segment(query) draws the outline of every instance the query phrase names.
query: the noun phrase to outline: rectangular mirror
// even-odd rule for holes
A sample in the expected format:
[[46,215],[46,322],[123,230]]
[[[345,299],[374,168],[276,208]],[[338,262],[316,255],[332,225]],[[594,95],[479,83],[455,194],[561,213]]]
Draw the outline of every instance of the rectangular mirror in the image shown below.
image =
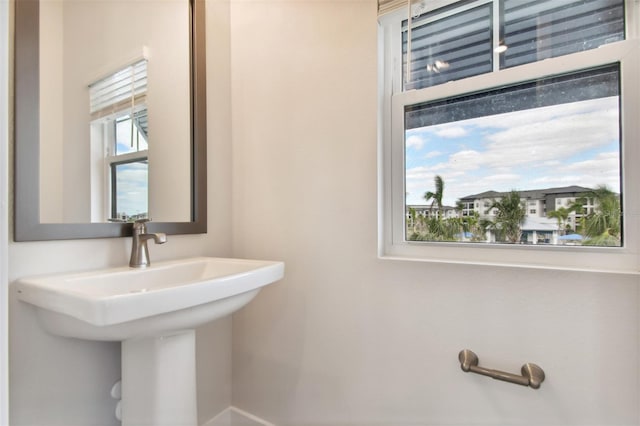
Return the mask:
[[131,234],[130,222],[142,218],[151,218],[150,229],[174,234],[206,232],[206,104],[204,32],[204,0],[120,1],[64,0],[41,2],[34,0],[16,0],[15,17],[15,241],[59,239],[117,237]]

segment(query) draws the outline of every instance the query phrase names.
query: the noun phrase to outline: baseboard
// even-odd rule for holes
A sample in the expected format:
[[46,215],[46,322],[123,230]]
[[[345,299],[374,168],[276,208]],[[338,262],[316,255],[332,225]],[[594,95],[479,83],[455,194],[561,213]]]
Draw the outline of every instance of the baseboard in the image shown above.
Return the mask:
[[230,406],[201,426],[277,426],[260,418],[236,407]]
[[211,419],[202,425],[200,426],[231,426],[231,412],[230,407],[228,407]]

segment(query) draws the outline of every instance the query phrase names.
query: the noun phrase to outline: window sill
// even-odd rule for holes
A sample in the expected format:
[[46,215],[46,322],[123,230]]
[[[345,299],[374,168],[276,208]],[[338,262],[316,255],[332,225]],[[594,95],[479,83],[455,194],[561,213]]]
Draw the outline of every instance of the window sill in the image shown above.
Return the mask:
[[466,247],[456,243],[406,243],[381,248],[378,256],[380,260],[419,262],[446,265],[459,265],[541,270],[599,273],[627,275],[640,275],[640,268],[638,264],[638,254],[624,248],[584,247],[577,248],[559,247],[546,247],[542,248],[524,245],[509,245],[508,249],[502,245],[487,245],[470,243]]

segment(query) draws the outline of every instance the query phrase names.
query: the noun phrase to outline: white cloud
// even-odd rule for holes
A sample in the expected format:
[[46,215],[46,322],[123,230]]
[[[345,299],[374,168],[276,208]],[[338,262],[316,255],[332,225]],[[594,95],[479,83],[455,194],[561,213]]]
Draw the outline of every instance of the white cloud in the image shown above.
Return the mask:
[[444,153],[440,151],[431,151],[424,155],[424,158],[427,158],[425,159],[434,158],[440,156],[442,156]]
[[469,133],[465,127],[458,125],[444,125],[438,127],[435,131],[436,135],[442,138],[459,138],[467,135]]
[[608,172],[612,170],[617,170],[619,162],[619,152],[607,152],[598,154],[595,158],[573,163],[566,166],[566,170],[573,171],[580,171],[584,173],[601,173]]
[[[616,150],[589,158],[584,156],[589,152],[609,147],[619,139],[618,99],[614,97],[534,109],[413,130],[422,134],[429,132],[442,138],[465,137],[459,141],[444,140],[439,144],[443,149],[452,148],[456,151],[445,158],[443,152],[434,150],[420,157],[425,163],[424,167],[414,168],[407,171],[407,191],[421,196],[427,190],[432,190],[434,175],[440,174],[445,182],[445,203],[452,204],[461,197],[489,190],[506,191],[513,189],[529,189],[571,185],[595,186],[603,183],[617,191],[619,187],[619,156]],[[443,156],[443,161],[429,164],[428,159]],[[482,139],[474,141],[471,137],[479,131]]]
[[[556,161],[562,158],[568,158],[598,147],[606,146],[619,137],[617,99],[607,98],[542,108],[499,116],[500,120],[494,120],[503,130],[487,136],[488,145],[484,157],[487,166],[492,167],[507,163],[514,165],[536,162]],[[486,122],[480,126],[487,126],[487,117],[480,120]]]
[[420,136],[416,135],[412,135],[408,137],[407,138],[405,142],[406,148],[412,148],[416,150],[421,150],[423,147],[425,142],[423,138]]
[[518,174],[494,174],[486,177],[483,181],[489,183],[492,185],[498,184],[519,182],[522,176]]
[[118,211],[130,214],[145,212],[148,210],[148,181],[147,164],[131,163],[123,167],[118,172]]
[[480,152],[473,150],[463,150],[455,153],[449,156],[449,161],[447,167],[448,167],[454,170],[474,170],[479,168],[481,164],[482,160],[482,155]]

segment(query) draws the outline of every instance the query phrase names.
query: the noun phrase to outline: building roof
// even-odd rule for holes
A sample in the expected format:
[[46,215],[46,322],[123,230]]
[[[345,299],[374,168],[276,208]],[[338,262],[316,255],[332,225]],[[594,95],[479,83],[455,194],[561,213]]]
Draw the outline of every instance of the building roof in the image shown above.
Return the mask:
[[[549,195],[568,194],[577,194],[592,191],[594,189],[573,185],[572,186],[552,188],[518,191],[521,198],[534,199],[542,199]],[[493,190],[466,196],[459,199],[462,200],[468,200],[492,198],[500,198],[506,196],[509,192],[498,192]]]
[[[411,205],[406,205],[406,209],[411,208],[418,210],[428,210],[432,209],[432,207],[430,204],[424,205],[419,205],[413,204]],[[442,205],[442,210],[446,211],[449,210],[457,210],[457,208],[453,206]],[[432,210],[439,210],[437,209],[439,208],[434,206]]]

